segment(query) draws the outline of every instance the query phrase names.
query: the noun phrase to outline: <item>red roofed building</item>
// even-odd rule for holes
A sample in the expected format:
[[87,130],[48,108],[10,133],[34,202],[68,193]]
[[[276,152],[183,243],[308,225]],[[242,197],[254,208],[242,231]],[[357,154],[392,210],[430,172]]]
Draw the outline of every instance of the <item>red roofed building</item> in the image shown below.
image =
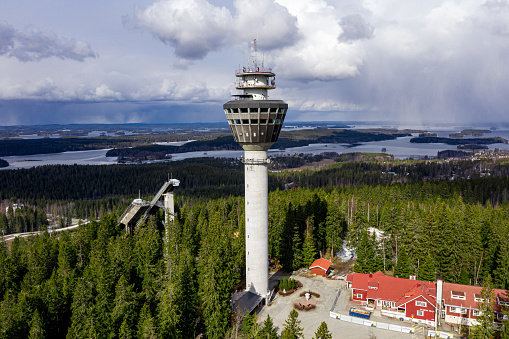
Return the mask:
[[382,272],[379,271],[374,274],[366,274],[360,273],[348,274],[346,280],[348,287],[352,289],[352,299],[358,301],[362,304],[371,309],[380,309],[382,315],[407,320],[412,320],[432,326],[435,326],[436,300],[436,283],[406,279],[389,277],[385,276]]
[[326,277],[331,264],[331,261],[322,258],[316,260],[311,264],[310,269],[312,274],[320,275]]
[[[479,315],[479,304],[483,301],[481,298],[481,293],[482,287],[476,286],[465,285],[443,282],[442,314],[442,318],[445,318],[445,322],[457,325],[461,325],[472,326],[477,325],[477,318]],[[494,289],[494,293],[496,297],[496,301],[494,311],[498,322],[505,318],[502,312],[502,306],[509,306],[508,290]]]

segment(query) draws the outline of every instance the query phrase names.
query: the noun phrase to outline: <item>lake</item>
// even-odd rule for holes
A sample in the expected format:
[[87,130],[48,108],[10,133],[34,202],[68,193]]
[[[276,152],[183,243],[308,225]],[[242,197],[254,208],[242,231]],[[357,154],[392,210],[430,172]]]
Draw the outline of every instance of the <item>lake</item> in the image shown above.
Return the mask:
[[[439,151],[456,149],[455,146],[444,144],[426,144],[410,143],[410,139],[417,135],[406,137],[401,137],[394,140],[390,140],[374,142],[366,142],[353,146],[345,144],[313,144],[308,146],[289,148],[284,150],[270,149],[269,156],[293,155],[303,153],[316,155],[325,152],[335,152],[339,154],[355,152],[360,152],[381,153],[383,147],[386,149],[386,154],[391,154],[398,159],[414,158],[428,156],[435,157]],[[2,157],[11,165],[5,169],[28,168],[36,166],[48,165],[65,164],[70,165],[74,164],[85,165],[103,165],[116,164],[116,157],[105,157],[108,148],[100,150],[82,151],[35,155]],[[209,151],[207,152],[190,152],[173,154],[172,162],[191,158],[210,157],[241,158],[244,151]],[[505,139],[509,139],[509,130],[498,130],[485,134],[485,137],[492,137],[499,136]],[[436,133],[441,137],[448,137],[450,133],[461,131],[462,130],[428,130]],[[509,144],[491,144],[488,149],[500,149],[509,150]]]

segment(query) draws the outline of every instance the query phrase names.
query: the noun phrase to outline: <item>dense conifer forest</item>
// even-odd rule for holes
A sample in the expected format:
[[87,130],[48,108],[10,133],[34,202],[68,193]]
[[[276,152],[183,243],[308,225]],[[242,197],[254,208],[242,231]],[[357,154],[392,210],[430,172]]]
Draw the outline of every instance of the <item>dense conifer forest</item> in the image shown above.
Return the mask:
[[[101,219],[81,226],[74,232],[51,238],[48,233],[30,238],[18,238],[7,247],[5,243],[0,243],[0,338],[22,338],[44,334],[58,338],[121,337],[156,338],[190,338],[202,332],[208,338],[225,338],[231,327],[229,304],[232,291],[242,287],[244,267],[244,213],[242,164],[217,159],[207,165],[197,161],[183,164],[174,173],[168,165],[124,166],[59,166],[0,172],[3,199],[18,199],[31,207],[47,208],[62,198],[68,212],[92,219],[100,212]],[[325,170],[274,173],[270,176],[269,213],[269,253],[271,260],[289,271],[307,266],[316,257],[338,251],[344,239],[359,253],[355,270],[361,272],[392,271],[399,276],[417,275],[419,279],[432,280],[441,276],[445,281],[482,285],[487,276],[492,276],[494,287],[509,288],[509,192],[508,165],[502,162],[372,162],[340,162]],[[183,183],[177,192],[177,219],[163,224],[161,212],[129,236],[116,222],[130,195],[136,196],[141,183],[156,189],[166,179],[169,170]],[[385,233],[385,241],[379,242],[367,234],[367,227],[376,227]],[[295,189],[283,190],[284,184],[293,182]],[[89,209],[81,207],[80,201],[89,201]],[[6,218],[9,223],[15,216],[7,214]]]

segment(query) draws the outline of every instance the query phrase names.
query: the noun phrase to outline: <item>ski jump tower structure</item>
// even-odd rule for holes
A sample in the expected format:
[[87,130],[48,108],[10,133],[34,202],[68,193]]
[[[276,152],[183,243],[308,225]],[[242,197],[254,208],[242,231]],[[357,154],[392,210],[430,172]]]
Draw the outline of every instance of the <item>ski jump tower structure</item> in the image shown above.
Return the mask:
[[257,45],[255,39],[253,60],[246,66],[236,71],[236,88],[244,93],[232,95],[232,99],[223,105],[225,114],[235,141],[244,149],[245,181],[245,232],[246,254],[246,291],[251,291],[266,299],[269,295],[268,278],[269,263],[268,258],[268,150],[278,138],[289,105],[281,100],[268,100],[268,90],[276,89],[275,76],[271,68],[265,69],[263,63],[259,66],[257,60]]

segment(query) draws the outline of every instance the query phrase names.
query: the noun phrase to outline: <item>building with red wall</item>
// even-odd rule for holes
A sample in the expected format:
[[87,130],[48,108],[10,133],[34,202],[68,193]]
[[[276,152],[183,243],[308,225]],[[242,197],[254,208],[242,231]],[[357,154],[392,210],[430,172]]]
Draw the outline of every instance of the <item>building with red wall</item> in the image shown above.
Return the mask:
[[436,284],[433,282],[427,282],[400,278],[388,277],[379,271],[374,274],[370,274],[356,273],[347,275],[346,280],[348,287],[352,289],[352,300],[358,301],[369,309],[379,309],[383,315],[404,320],[411,320],[432,326],[435,326],[436,300]]
[[[443,287],[442,312],[441,317],[448,323],[456,325],[469,326],[474,326],[478,324],[477,319],[479,315],[479,307],[483,300],[481,296],[482,287],[443,282]],[[496,298],[494,307],[495,319],[497,323],[508,318],[502,313],[503,306],[509,307],[509,299],[507,290],[495,289],[493,291]]]
[[326,259],[322,258],[316,260],[311,264],[310,269],[312,274],[314,274],[326,277],[328,273],[331,263],[332,262]]
[[[440,281],[434,282],[426,282],[417,280],[388,277],[379,271],[374,274],[355,273],[347,275],[346,279],[347,287],[352,289],[352,300],[358,302],[370,310],[380,309],[382,315],[405,320],[412,320],[432,326],[443,321],[453,325],[472,326],[476,325],[479,314],[479,307],[482,302],[481,293],[483,287],[449,283]],[[507,320],[508,316],[503,313],[504,306],[509,308],[509,296],[507,290],[493,289],[496,299],[493,311],[495,315],[495,324],[499,324],[503,320]]]

